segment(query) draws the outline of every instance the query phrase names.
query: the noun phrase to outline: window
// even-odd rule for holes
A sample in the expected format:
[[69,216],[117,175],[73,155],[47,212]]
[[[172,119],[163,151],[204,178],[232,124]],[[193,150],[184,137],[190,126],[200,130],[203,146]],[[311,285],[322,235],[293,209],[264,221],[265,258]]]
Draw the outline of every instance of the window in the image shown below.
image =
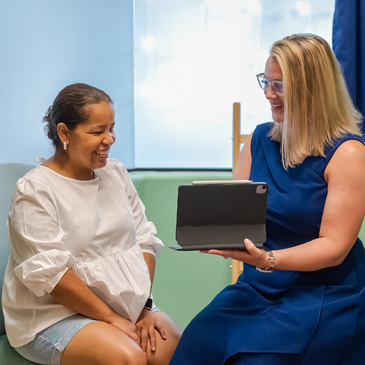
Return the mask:
[[277,40],[294,33],[313,33],[322,36],[331,44],[334,0],[310,0],[304,1],[282,0],[186,0],[135,0],[135,155],[137,168],[230,168],[232,164],[232,102],[241,102],[242,133],[251,133],[257,124],[272,120],[269,105],[257,83],[255,75],[263,71],[270,47]]

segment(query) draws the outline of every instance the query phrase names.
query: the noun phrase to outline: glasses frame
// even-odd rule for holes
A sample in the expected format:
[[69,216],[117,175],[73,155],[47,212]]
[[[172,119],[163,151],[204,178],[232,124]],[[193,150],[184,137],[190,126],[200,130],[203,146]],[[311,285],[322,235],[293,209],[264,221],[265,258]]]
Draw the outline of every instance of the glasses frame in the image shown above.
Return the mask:
[[[282,96],[284,96],[283,83],[282,81],[275,81],[277,80],[271,81],[267,80],[264,74],[265,73],[261,73],[256,75],[257,80],[261,89],[263,89],[265,96],[271,87],[275,94],[276,94],[281,97]],[[266,86],[267,84],[269,87],[265,93],[265,85],[263,86],[259,80],[263,78],[266,82]],[[279,84],[280,84],[283,91],[281,92],[276,85]]]

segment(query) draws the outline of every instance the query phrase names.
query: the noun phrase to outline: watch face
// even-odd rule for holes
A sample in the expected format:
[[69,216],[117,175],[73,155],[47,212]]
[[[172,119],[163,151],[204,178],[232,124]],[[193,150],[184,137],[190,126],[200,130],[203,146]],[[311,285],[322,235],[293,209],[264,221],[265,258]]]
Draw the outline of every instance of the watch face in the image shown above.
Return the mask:
[[148,309],[152,309],[153,303],[153,302],[152,298],[148,298],[146,302],[145,307]]

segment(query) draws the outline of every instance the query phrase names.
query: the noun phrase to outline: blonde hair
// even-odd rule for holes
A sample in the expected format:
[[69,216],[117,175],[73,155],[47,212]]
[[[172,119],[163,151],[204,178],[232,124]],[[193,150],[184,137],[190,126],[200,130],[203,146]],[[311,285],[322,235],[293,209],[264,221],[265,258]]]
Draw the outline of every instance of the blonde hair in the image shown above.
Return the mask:
[[328,43],[320,37],[309,34],[295,34],[278,41],[272,46],[270,55],[280,67],[283,75],[284,97],[284,112],[283,123],[275,123],[270,133],[273,139],[281,143],[282,162],[285,169],[293,167],[302,161],[304,156],[324,156],[324,148],[332,143],[333,139],[341,137],[348,133],[361,135],[360,126],[363,117],[355,108],[349,95],[337,60]]

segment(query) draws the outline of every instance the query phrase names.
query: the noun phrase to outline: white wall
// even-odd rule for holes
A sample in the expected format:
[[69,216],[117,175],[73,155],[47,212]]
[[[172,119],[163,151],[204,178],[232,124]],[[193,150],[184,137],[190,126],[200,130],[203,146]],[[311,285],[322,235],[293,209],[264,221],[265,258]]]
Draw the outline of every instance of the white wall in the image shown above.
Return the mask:
[[59,91],[66,85],[76,82],[84,82],[102,89],[108,93],[116,103],[117,141],[112,150],[111,156],[123,161],[129,169],[135,167],[134,148],[134,127],[133,20],[133,0],[0,0],[0,156],[0,163],[17,162],[35,164],[34,157],[39,156],[46,158],[53,154],[53,147],[43,131],[42,119],[47,109]]

